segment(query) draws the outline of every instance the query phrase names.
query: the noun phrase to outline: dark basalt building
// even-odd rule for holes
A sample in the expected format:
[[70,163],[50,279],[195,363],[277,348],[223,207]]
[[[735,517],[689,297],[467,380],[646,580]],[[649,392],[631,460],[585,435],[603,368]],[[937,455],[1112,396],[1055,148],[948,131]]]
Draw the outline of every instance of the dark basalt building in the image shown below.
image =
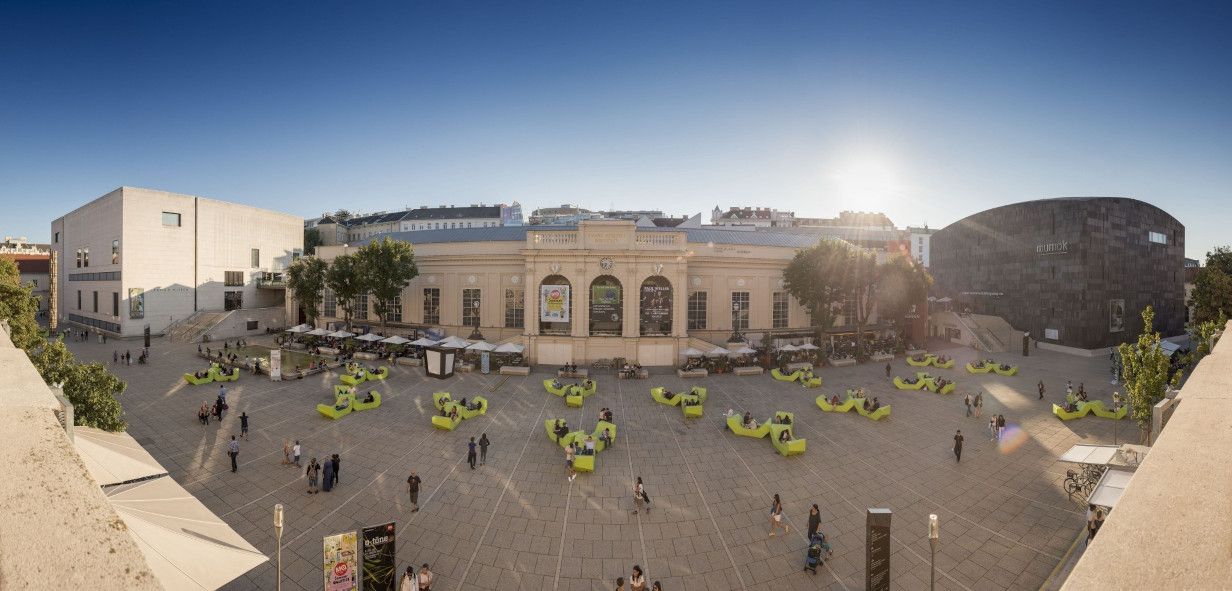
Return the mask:
[[1184,225],[1163,210],[1142,201],[1115,197],[1068,197],[1011,204],[972,215],[932,234],[930,255],[935,295],[952,297],[955,310],[997,316],[1042,342],[1085,349],[1110,347],[1136,339],[1142,328],[1140,312],[1147,304],[1155,307],[1155,328],[1166,337],[1184,333]]

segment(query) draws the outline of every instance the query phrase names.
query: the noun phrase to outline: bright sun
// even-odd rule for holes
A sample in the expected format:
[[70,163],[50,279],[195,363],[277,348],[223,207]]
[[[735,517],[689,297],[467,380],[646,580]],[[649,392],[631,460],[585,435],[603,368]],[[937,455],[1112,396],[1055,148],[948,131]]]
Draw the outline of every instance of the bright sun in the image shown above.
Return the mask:
[[903,188],[896,169],[883,157],[866,153],[858,153],[844,159],[832,168],[828,178],[837,197],[847,202],[858,202],[862,208],[872,209],[893,203],[901,199]]

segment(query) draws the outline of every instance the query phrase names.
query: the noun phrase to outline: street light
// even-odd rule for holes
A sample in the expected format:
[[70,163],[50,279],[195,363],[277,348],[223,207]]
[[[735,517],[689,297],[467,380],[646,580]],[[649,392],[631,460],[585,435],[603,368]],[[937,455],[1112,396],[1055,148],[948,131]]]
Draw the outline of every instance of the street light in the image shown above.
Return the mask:
[[284,512],[282,503],[274,505],[274,526],[276,534],[277,546],[277,577],[276,581],[277,590],[281,591],[281,541],[284,523]]
[[936,549],[939,539],[939,527],[938,516],[935,514],[929,514],[929,525],[928,534],[931,550],[930,573],[930,591],[935,589],[935,557]]

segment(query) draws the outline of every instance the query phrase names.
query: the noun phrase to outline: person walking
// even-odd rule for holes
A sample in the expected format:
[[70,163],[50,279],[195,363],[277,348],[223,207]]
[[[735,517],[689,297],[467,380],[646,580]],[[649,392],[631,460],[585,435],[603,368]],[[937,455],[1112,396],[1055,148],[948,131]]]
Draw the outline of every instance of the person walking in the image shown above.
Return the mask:
[[770,531],[769,536],[772,537],[776,535],[776,531],[780,526],[784,528],[784,533],[789,533],[789,526],[784,522],[782,512],[782,505],[779,494],[775,493],[772,499],[772,505],[770,511]]
[[490,441],[485,433],[483,433],[478,443],[480,451],[480,465],[486,465],[486,456],[488,448]]
[[402,577],[397,591],[416,591],[416,585],[414,571],[413,567],[408,566],[403,577]]
[[284,457],[283,465],[289,465],[292,463],[290,458],[291,450],[291,445],[289,440],[284,439],[284,443],[283,447]]
[[819,509],[817,504],[813,504],[810,509],[808,521],[808,539],[811,540],[816,534],[819,529],[820,523],[820,516]]
[[966,417],[972,417],[972,402],[971,395],[968,393],[964,395],[964,403],[966,407]]
[[309,466],[306,468],[306,475],[309,485],[308,490],[308,494],[315,494],[319,491],[318,486],[318,481],[320,474],[321,466],[315,457],[311,459]]
[[113,365],[119,364],[118,363],[118,350],[113,350]]
[[300,461],[301,453],[301,446],[298,440],[296,440],[294,445],[292,448],[292,460],[296,467],[301,467]]
[[576,476],[576,472],[573,467],[575,456],[574,446],[572,443],[565,448],[565,457],[567,468],[569,474],[567,478],[568,482],[572,482]]
[[339,454],[335,453],[336,454],[332,454],[331,458],[333,477],[333,482],[335,486],[339,483],[340,461]]
[[984,405],[982,391],[980,391],[976,394],[974,402],[975,412],[975,417],[981,417],[983,405]]
[[322,489],[326,492],[330,492],[332,488],[334,480],[333,464],[330,458],[326,458],[321,465],[323,474]]
[[227,393],[226,390],[225,385],[221,384],[220,383],[219,388],[218,398],[226,405],[226,397]]
[[634,565],[629,579],[630,589],[632,591],[645,591],[645,577],[640,565]]
[[990,437],[990,441],[995,442],[997,441],[997,424],[996,417],[990,417],[989,427]]
[[474,470],[476,466],[477,456],[477,450],[476,452],[477,445],[474,437],[471,437],[467,445],[467,461],[471,469]]
[[248,439],[249,426],[248,421],[248,417],[245,412],[242,412],[240,419],[241,421],[241,438],[247,441]]
[[415,471],[411,471],[407,481],[410,501],[413,506],[411,513],[418,512],[418,496],[421,483],[421,479],[416,475]]
[[617,577],[615,591],[626,591],[625,586],[625,579],[622,577]]
[[231,440],[229,444],[228,451],[231,461],[231,470],[233,473],[237,472],[237,458],[239,451],[239,444],[234,435],[232,435]]
[[1043,400],[1045,396],[1045,390],[1046,390],[1044,382],[1041,379],[1038,384],[1038,399]]
[[632,514],[638,514],[645,506],[646,497],[644,488],[642,478],[638,476],[633,487],[633,491],[635,508]]
[[998,441],[1002,440],[1004,435],[1005,430],[1007,425],[1006,420],[1003,414],[999,414],[997,417],[997,437]]
[[956,457],[956,462],[960,462],[964,438],[962,434],[961,435],[961,430],[957,430],[954,438],[954,442],[953,451]]
[[418,579],[419,591],[430,591],[432,583],[435,575],[430,571],[428,563],[424,563],[419,572]]
[[891,379],[892,369],[891,363],[887,363],[885,367],[885,372],[887,379]]

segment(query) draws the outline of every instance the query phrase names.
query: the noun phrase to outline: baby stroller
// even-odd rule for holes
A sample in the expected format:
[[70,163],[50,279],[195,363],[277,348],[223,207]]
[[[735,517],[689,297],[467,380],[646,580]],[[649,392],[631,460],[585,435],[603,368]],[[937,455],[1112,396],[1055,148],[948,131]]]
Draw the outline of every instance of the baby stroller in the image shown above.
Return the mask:
[[810,571],[815,575],[817,572],[817,567],[823,563],[823,555],[828,556],[832,554],[831,546],[827,542],[824,534],[819,532],[811,538],[806,553],[806,561],[804,570]]

